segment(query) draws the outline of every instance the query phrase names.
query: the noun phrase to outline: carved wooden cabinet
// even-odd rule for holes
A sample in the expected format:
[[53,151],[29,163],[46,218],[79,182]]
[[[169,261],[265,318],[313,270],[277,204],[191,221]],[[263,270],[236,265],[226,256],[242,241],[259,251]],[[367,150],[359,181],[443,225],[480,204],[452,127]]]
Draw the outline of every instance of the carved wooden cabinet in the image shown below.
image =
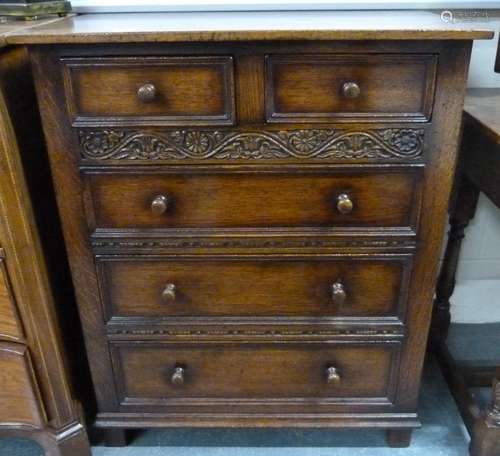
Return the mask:
[[[108,429],[111,443],[123,442],[122,429],[169,426],[246,426],[387,427],[389,444],[408,446],[412,429],[420,425],[416,409],[438,259],[454,167],[471,39],[491,37],[490,32],[450,30],[369,30],[353,32],[331,29],[309,35],[299,31],[245,33],[236,31],[180,33],[167,16],[153,19],[167,28],[153,32],[145,15],[135,19],[99,18],[92,32],[92,17],[80,17],[17,38],[17,42],[29,43],[52,169],[99,408],[96,425]],[[104,33],[106,21],[115,32]]]
[[[51,212],[51,187],[44,155],[45,151],[28,56],[25,49],[12,47],[0,48],[0,332],[0,437],[16,436],[37,440],[48,456],[90,456],[90,450],[80,406],[76,400],[60,323],[62,319],[68,331],[75,322],[66,308],[74,303],[70,293],[64,295],[64,284],[70,284],[69,274],[58,274],[65,269],[65,256],[61,245],[49,253],[42,247],[48,247],[58,240],[57,222],[50,217],[56,213],[55,206]],[[32,205],[36,202],[41,215],[54,224],[49,231],[36,217]],[[60,267],[51,268],[55,261]]]

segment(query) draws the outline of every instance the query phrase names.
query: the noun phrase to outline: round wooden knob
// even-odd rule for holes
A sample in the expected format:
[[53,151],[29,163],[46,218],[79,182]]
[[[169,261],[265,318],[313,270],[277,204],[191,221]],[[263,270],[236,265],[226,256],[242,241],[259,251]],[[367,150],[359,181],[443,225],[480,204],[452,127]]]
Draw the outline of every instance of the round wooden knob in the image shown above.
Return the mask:
[[166,302],[175,301],[176,297],[176,288],[175,284],[171,283],[168,283],[162,292],[161,297],[164,302]]
[[351,213],[354,207],[354,205],[351,199],[348,194],[340,194],[337,198],[337,210],[342,214],[347,214]]
[[147,83],[143,85],[137,90],[137,95],[140,101],[144,103],[148,103],[153,101],[156,97],[156,88],[153,84],[149,83]]
[[344,97],[353,99],[359,97],[361,92],[360,88],[358,84],[354,82],[347,82],[343,84],[342,89],[342,94]]
[[328,384],[337,384],[341,381],[341,377],[336,367],[331,366],[326,369],[326,380]]
[[340,279],[336,281],[336,282],[332,284],[331,288],[332,300],[336,305],[341,306],[345,303],[347,296],[347,292],[346,294],[345,288],[341,280]]
[[151,209],[152,213],[156,215],[160,215],[166,212],[168,208],[169,201],[169,197],[166,195],[158,195],[152,200],[151,205]]
[[185,369],[182,367],[176,366],[178,367],[175,367],[171,377],[171,383],[175,385],[183,385],[185,380]]

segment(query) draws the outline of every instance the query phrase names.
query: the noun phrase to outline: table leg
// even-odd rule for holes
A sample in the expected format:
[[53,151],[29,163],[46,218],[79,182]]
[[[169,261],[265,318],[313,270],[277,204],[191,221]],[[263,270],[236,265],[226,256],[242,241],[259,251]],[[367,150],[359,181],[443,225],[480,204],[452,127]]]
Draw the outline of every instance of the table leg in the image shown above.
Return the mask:
[[479,195],[479,191],[467,178],[463,177],[459,180],[455,204],[450,214],[450,230],[446,249],[440,273],[438,278],[431,330],[431,342],[435,348],[446,340],[450,322],[450,299],[453,293],[455,286],[455,279],[462,241],[464,237],[464,232],[470,221],[474,216]]

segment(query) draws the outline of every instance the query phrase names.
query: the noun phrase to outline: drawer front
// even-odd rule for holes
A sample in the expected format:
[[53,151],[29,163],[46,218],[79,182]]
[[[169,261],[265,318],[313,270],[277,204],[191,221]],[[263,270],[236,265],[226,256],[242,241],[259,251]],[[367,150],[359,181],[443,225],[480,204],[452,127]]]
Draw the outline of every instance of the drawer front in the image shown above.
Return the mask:
[[306,172],[284,174],[280,173],[244,174],[217,173],[197,174],[193,171],[185,174],[158,174],[96,173],[87,175],[88,193],[88,222],[98,228],[133,229],[190,228],[335,227],[358,228],[395,227],[416,228],[420,202],[420,174],[414,171],[382,174],[367,173],[361,174]]
[[0,339],[15,340],[19,340],[23,338],[23,332],[19,318],[6,267],[3,257],[3,251],[0,247]]
[[294,56],[276,55],[267,57],[266,108],[268,121],[275,122],[351,120],[406,120],[411,119],[424,121],[430,119],[434,97],[434,86],[437,58],[432,55],[407,55],[379,54],[357,55],[308,55]]
[[159,125],[224,124],[233,124],[234,115],[233,60],[228,56],[220,57],[161,57],[155,58],[141,57],[82,59],[63,59],[65,78],[65,87],[70,114],[74,124],[118,125],[151,124]]
[[177,399],[184,399],[180,403],[188,404],[190,400],[212,399],[216,402],[240,399],[273,399],[302,398],[306,404],[311,401],[344,400],[359,398],[377,398],[389,401],[394,386],[392,377],[398,351],[397,345],[347,346],[311,344],[306,346],[294,344],[245,345],[227,344],[198,345],[194,347],[180,344],[162,346],[142,344],[114,344],[112,349],[121,403],[161,405],[175,404]]
[[311,259],[262,257],[258,259],[236,259],[228,257],[194,258],[159,258],[133,257],[123,258],[114,256],[98,258],[98,269],[108,316],[121,317],[286,316],[317,317],[396,317],[402,314],[411,265],[411,255],[396,255],[380,258],[324,257]]
[[44,427],[45,420],[45,416],[28,351],[28,350],[23,344],[0,342],[0,424],[20,424],[29,425],[38,428]]

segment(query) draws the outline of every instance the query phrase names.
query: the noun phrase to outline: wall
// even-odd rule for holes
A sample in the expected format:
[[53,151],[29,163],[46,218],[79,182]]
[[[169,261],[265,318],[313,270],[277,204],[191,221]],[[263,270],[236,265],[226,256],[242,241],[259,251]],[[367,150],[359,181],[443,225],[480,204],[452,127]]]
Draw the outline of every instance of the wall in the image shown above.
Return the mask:
[[220,0],[72,0],[72,4],[75,11],[80,13],[97,12],[124,12],[181,11],[223,11],[228,10],[232,11],[251,10],[288,10],[293,9],[298,10],[351,9],[407,9],[470,8],[499,8],[499,0],[355,0]]

